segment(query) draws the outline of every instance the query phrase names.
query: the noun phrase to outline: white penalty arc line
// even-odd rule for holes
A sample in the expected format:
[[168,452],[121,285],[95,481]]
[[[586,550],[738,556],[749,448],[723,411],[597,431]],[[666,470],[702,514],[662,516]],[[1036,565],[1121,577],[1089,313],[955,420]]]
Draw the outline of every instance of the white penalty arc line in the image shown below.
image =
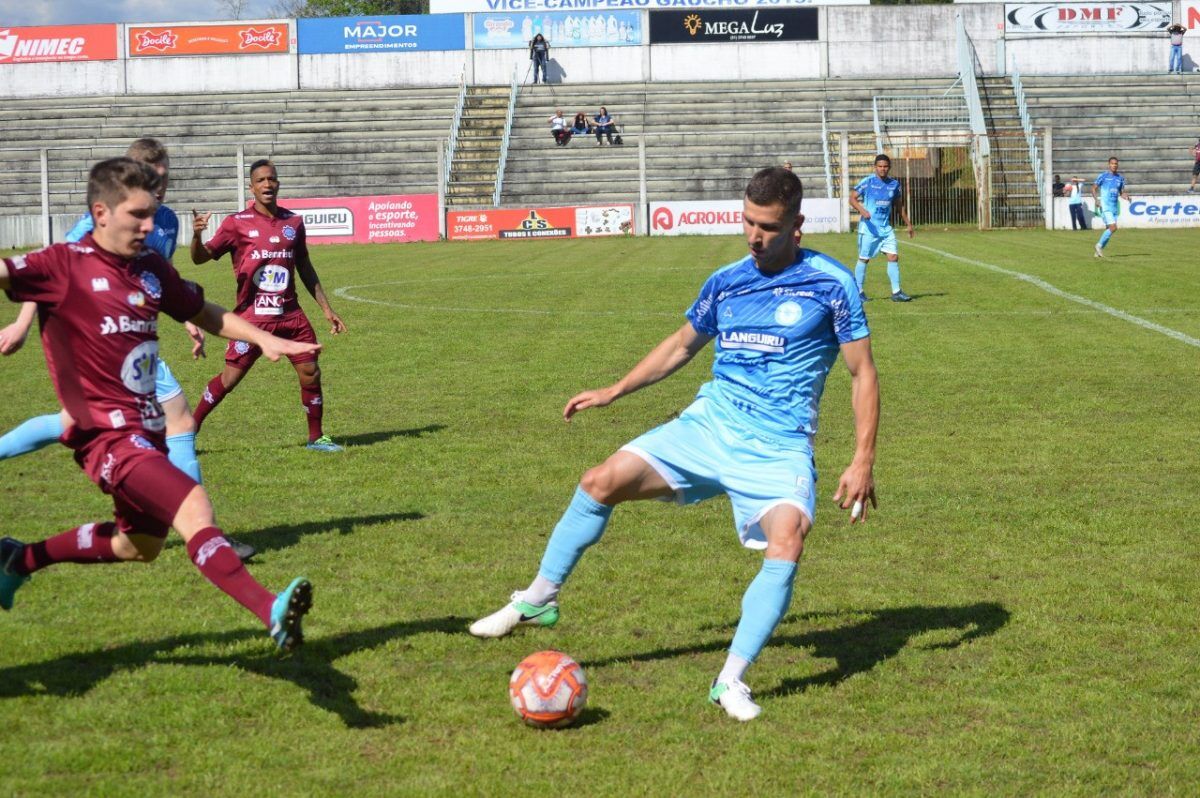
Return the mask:
[[592,311],[575,309],[565,310],[552,310],[492,307],[487,308],[412,304],[373,299],[357,296],[349,292],[356,289],[367,288],[383,285],[402,284],[402,282],[354,285],[341,287],[334,291],[335,296],[351,301],[408,310],[451,313],[475,313],[492,315],[499,314],[538,316],[550,316],[566,314],[588,316],[609,317],[633,315],[647,317],[680,317],[682,313],[659,311]]
[[984,262],[967,258],[913,242],[905,242],[906,246],[925,250],[948,259],[975,266],[1028,283],[1050,294],[1094,309],[1127,322],[1158,333],[1196,348],[1200,348],[1200,340],[1186,334],[1084,297],[1064,291],[1037,277]]

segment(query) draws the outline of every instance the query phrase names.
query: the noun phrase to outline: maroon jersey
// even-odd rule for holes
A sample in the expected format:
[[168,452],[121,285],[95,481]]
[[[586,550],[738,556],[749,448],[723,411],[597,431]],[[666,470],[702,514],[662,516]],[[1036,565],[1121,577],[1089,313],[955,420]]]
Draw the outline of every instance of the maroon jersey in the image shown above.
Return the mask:
[[264,215],[252,206],[246,210],[226,218],[206,246],[213,259],[232,252],[233,268],[237,283],[237,301],[235,313],[253,323],[279,320],[285,316],[303,313],[297,299],[295,287],[295,266],[298,258],[307,259],[306,231],[301,217],[279,206],[274,217]]
[[77,244],[56,244],[36,252],[5,259],[11,283],[8,295],[15,302],[37,302],[42,341],[51,378],[61,405],[76,420],[71,435],[79,440],[107,430],[147,431],[160,436],[166,423],[155,395],[158,350],[157,327],[159,310],[182,322],[195,316],[205,306],[202,288],[181,278],[173,266],[149,249],[129,260],[100,249],[90,233]]

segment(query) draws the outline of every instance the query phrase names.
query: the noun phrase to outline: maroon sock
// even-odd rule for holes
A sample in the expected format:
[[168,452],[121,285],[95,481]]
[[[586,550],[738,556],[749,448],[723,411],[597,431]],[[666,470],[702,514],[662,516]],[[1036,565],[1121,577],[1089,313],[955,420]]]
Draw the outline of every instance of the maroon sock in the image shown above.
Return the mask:
[[197,432],[198,432],[205,418],[223,399],[230,391],[224,386],[219,373],[207,385],[194,411],[194,420]]
[[309,442],[315,441],[323,435],[322,423],[323,415],[323,395],[319,379],[311,386],[306,387],[302,384],[300,389],[302,404],[307,415],[309,434]]
[[26,545],[22,562],[16,564],[18,571],[27,575],[54,564],[66,562],[86,564],[119,562],[119,558],[114,555],[112,541],[116,532],[114,522],[85,524],[39,542]]
[[187,550],[194,564],[208,580],[260,618],[265,625],[270,626],[270,612],[275,596],[260,585],[245,568],[241,561],[233,551],[222,531],[215,527],[207,527],[198,532],[187,544]]

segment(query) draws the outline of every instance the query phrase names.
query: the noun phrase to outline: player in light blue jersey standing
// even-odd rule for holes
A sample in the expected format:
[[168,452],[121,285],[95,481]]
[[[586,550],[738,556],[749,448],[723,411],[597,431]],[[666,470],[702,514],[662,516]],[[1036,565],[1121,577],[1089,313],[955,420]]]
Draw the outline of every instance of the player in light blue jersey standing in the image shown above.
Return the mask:
[[[155,392],[165,418],[169,461],[197,482],[202,482],[199,463],[195,451],[195,426],[190,408],[179,383],[163,359],[158,358]],[[162,177],[153,229],[143,244],[170,261],[177,246],[179,223],[176,214],[163,203],[169,176],[169,156],[165,147],[156,139],[144,138],[131,143],[126,156],[149,165]],[[57,413],[30,418],[0,438],[0,460],[36,451],[58,440],[72,421],[64,410]],[[0,354],[8,355],[18,350],[24,342],[36,312],[36,303],[24,303],[16,321],[0,331]],[[95,229],[91,212],[84,214],[64,237],[67,242],[78,242]],[[204,332],[187,321],[185,327],[193,342],[192,355],[196,359],[204,354]],[[230,543],[238,557],[246,561],[256,553],[253,547],[230,538]],[[118,320],[110,319],[115,333]]]
[[1129,199],[1124,177],[1118,173],[1119,161],[1115,156],[1108,159],[1108,171],[1100,174],[1092,186],[1093,199],[1106,227],[1094,249],[1095,258],[1103,258],[1103,250],[1117,230],[1117,221],[1120,211],[1119,198]]
[[880,153],[875,159],[873,175],[866,177],[853,188],[849,203],[862,216],[858,228],[859,259],[854,275],[861,295],[865,299],[865,279],[869,260],[881,251],[885,253],[888,264],[887,270],[891,288],[891,300],[898,302],[908,302],[912,299],[901,290],[898,245],[891,219],[892,208],[897,206],[911,239],[915,234],[902,196],[903,190],[899,181],[889,177],[891,162],[889,156]]
[[621,397],[666,378],[689,362],[709,341],[717,340],[712,377],[678,418],[642,435],[584,474],[568,508],[550,536],[536,579],[500,610],[470,625],[472,635],[499,638],[521,624],[551,627],[559,621],[558,592],[586,549],[601,538],[616,503],[663,497],[685,505],[726,493],[731,499],[737,535],[746,547],[766,551],[762,567],[744,594],[741,615],[725,664],[710,688],[709,698],[737,720],[749,721],[761,713],[742,677],[766,644],[790,603],[797,564],[815,515],[816,477],[812,446],[820,399],[827,376],[840,351],[852,376],[851,399],[855,417],[856,447],[852,462],[841,476],[833,499],[850,512],[851,523],[867,520],[867,504],[875,501],[873,467],[880,402],[866,318],[851,274],[832,258],[797,246],[802,224],[800,179],[782,167],[757,172],[746,189],[743,217],[749,255],[712,273],[686,315],[687,321],[641,360],[626,376],[609,387],[585,391],[568,400],[563,412],[566,420],[583,409],[606,406]]

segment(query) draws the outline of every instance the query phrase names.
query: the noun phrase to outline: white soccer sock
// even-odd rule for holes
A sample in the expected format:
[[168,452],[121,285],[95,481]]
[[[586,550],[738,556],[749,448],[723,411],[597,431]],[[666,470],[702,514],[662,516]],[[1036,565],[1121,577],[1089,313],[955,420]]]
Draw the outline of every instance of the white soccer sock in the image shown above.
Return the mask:
[[556,599],[561,585],[553,582],[543,577],[539,574],[523,593],[522,599],[527,602],[536,606],[542,606]]
[[751,662],[737,655],[730,653],[720,673],[717,678],[717,683],[729,683],[733,681],[741,681],[744,674]]

